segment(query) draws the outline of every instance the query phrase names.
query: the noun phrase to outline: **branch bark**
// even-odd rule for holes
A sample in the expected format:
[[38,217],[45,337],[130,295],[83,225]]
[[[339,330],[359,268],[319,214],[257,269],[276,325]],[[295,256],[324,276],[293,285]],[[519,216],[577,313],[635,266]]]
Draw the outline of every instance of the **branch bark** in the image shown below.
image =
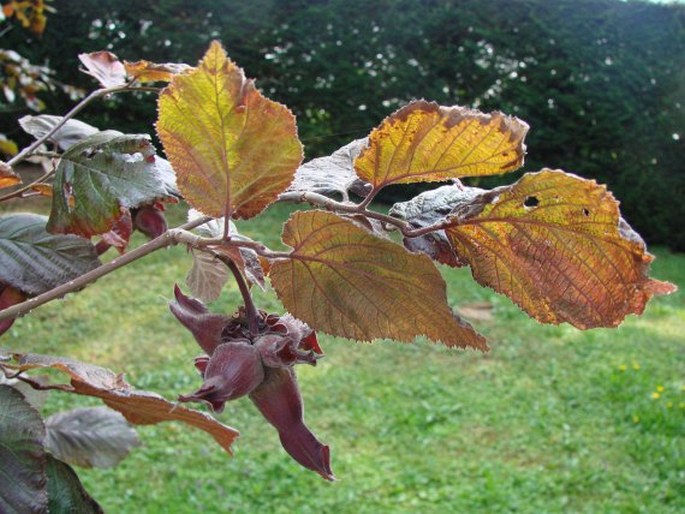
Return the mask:
[[0,311],[0,321],[19,317],[42,305],[88,285],[100,278],[128,264],[160,249],[175,245],[180,243],[195,246],[201,237],[193,234],[189,230],[205,223],[212,218],[202,218],[185,224],[177,228],[171,229],[160,236],[121,256],[86,273],[77,278],[30,299]]
[[98,89],[93,91],[86,97],[73,107],[68,113],[64,115],[61,121],[57,124],[48,132],[39,138],[30,145],[22,150],[7,162],[8,165],[14,166],[29,156],[61,128],[72,118],[93,101],[109,94],[125,92],[141,91],[158,92],[158,88],[152,88],[144,86],[133,86],[127,84],[125,85]]

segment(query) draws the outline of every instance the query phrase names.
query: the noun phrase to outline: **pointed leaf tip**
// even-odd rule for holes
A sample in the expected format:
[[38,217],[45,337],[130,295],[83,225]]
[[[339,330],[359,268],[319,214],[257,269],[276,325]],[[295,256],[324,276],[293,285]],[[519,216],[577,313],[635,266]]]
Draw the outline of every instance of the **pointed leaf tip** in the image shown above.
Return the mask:
[[159,423],[165,421],[180,421],[209,433],[230,455],[232,442],[239,436],[238,431],[221,423],[207,414],[175,404],[154,393],[134,388],[123,379],[122,374],[116,374],[108,369],[66,358],[26,353],[14,353],[9,360],[0,360],[0,372],[15,374],[22,372],[20,376],[22,380],[34,384],[38,383],[37,377],[32,377],[29,370],[49,368],[69,375],[69,383],[40,383],[42,389],[57,389],[77,394],[100,398],[107,406],[120,412],[129,423],[142,425]]
[[445,283],[433,264],[426,256],[413,254],[391,241],[379,238],[352,222],[331,213],[320,211],[296,212],[284,226],[283,241],[293,248],[291,259],[274,261],[270,271],[272,284],[287,310],[316,330],[335,335],[363,341],[386,338],[409,342],[422,335],[451,347],[474,348],[484,351],[488,348],[484,338],[467,323],[454,315],[447,302]]
[[630,314],[641,314],[652,295],[672,293],[675,285],[648,278],[649,266],[653,258],[647,251],[643,241],[620,216],[617,202],[605,186],[562,171],[545,169],[537,173],[528,173],[514,184],[479,194],[469,203],[456,208],[448,218],[453,224],[444,230],[460,261],[470,264],[475,279],[480,283],[508,296],[532,317],[544,323],[568,322],[580,329],[617,326]]
[[173,77],[170,84],[159,97],[159,114],[156,128],[167,155],[177,175],[178,188],[189,203],[205,214],[218,218],[227,214],[237,218],[248,218],[256,215],[277,198],[290,184],[303,157],[303,148],[298,138],[295,117],[286,107],[263,96],[245,76],[242,70],[229,60],[221,44],[214,40],[197,68]]

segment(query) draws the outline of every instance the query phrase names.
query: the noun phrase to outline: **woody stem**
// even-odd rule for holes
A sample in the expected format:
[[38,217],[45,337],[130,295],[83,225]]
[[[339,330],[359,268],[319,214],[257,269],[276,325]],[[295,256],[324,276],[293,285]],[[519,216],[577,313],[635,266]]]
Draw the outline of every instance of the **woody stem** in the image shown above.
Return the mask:
[[249,288],[242,273],[236,265],[230,258],[219,256],[219,259],[224,262],[233,274],[243,299],[247,315],[249,332],[252,337],[256,337],[259,333],[258,320],[258,313],[250,293]]

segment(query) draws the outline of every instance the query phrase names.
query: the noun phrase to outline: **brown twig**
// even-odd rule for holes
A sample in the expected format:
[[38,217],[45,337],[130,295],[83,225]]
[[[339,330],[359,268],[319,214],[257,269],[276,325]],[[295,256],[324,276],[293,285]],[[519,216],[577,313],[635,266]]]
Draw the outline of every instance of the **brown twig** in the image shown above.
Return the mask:
[[241,272],[233,260],[223,255],[216,255],[221,261],[225,263],[234,276],[240,292],[242,296],[244,303],[248,320],[248,325],[250,336],[255,337],[259,334],[258,316],[258,312],[251,296],[249,288]]
[[23,149],[6,163],[13,167],[30,155],[61,128],[72,118],[93,101],[109,94],[127,92],[139,91],[158,92],[158,88],[143,86],[133,86],[126,84],[127,85],[116,86],[109,88],[103,88],[95,90],[83,99],[77,104],[67,113],[63,116],[61,121],[50,130],[27,147]]
[[45,172],[42,176],[28,184],[12,192],[0,197],[0,202],[2,202],[13,198],[20,197],[27,191],[37,184],[41,183],[51,177],[54,173],[54,168],[52,170]]
[[100,278],[128,264],[160,249],[178,244],[186,244],[195,246],[200,237],[188,231],[205,223],[211,219],[206,217],[185,224],[177,228],[168,230],[163,234],[156,238],[125,254],[82,275],[77,278],[21,303],[0,311],[0,320],[11,319],[21,316],[42,305],[88,285]]

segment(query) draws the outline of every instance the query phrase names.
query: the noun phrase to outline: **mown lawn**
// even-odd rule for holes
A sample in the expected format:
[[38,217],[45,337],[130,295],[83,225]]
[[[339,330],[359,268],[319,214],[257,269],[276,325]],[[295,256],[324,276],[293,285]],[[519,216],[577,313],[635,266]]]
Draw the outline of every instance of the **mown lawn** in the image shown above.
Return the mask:
[[[491,353],[451,351],[423,340],[411,345],[388,342],[362,344],[329,337],[320,338],[327,355],[316,368],[301,366],[298,371],[309,425],[332,448],[333,466],[339,480],[331,485],[295,464],[280,447],[276,434],[246,398],[229,405],[219,418],[243,432],[230,459],[206,434],[172,423],[138,429],[143,443],[116,469],[79,471],[88,490],[110,513],[368,513],[382,512],[431,513],[576,512],[599,513],[679,513],[685,511],[685,299],[682,292],[653,301],[642,318],[632,316],[618,329],[581,332],[568,326],[541,326],[521,313],[506,299],[474,284],[468,270],[443,269],[452,306],[481,300],[493,304],[493,320],[473,322],[491,340]],[[38,310],[16,323],[1,343],[13,349],[67,355],[126,372],[129,382],[173,398],[200,385],[190,359],[200,352],[189,334],[173,319],[166,306],[175,282],[182,282],[191,262],[183,247],[157,253],[103,279],[94,286]],[[278,205],[242,229],[273,244],[289,209]],[[685,286],[685,256],[658,251],[652,275]],[[95,401],[53,392],[45,413]],[[229,312],[239,304],[238,290],[230,284],[213,309]],[[258,294],[259,306],[268,310],[280,310],[273,293]]]

